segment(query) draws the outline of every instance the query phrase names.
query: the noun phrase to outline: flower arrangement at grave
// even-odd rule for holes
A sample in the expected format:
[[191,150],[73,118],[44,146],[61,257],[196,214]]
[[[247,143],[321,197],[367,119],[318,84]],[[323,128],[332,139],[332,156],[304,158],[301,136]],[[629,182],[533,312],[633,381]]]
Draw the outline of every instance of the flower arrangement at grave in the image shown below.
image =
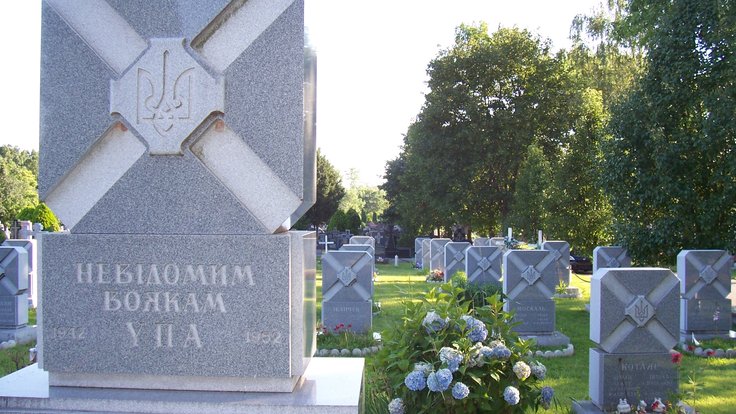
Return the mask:
[[444,273],[442,270],[438,269],[433,269],[426,278],[426,282],[433,283],[443,283],[444,281]]
[[482,412],[505,413],[521,413],[550,407],[554,398],[554,390],[541,384],[546,374],[545,366],[531,357],[530,343],[521,340],[511,329],[511,316],[502,310],[502,303],[499,296],[488,297],[488,304],[481,307],[469,306],[462,289],[450,282],[431,289],[420,302],[406,302],[404,314],[397,326],[384,332],[384,347],[377,357],[377,365],[385,376],[385,392],[390,396],[388,408],[391,414],[426,413],[471,413]]

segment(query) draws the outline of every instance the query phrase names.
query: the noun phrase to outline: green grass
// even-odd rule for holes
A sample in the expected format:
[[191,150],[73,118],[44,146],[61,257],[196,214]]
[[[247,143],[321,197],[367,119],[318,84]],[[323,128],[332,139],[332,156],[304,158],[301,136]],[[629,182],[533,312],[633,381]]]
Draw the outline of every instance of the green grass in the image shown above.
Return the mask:
[[[554,387],[560,407],[545,412],[569,414],[572,400],[588,400],[588,349],[595,345],[589,339],[589,313],[585,311],[585,304],[589,301],[590,283],[590,275],[573,275],[570,285],[579,287],[583,295],[582,299],[556,299],[556,328],[569,337],[576,351],[572,357],[541,359],[549,370],[544,384]],[[680,382],[682,393],[689,392],[688,377],[693,377],[698,386],[694,398],[686,396],[685,401],[695,404],[702,414],[732,414],[736,405],[736,395],[733,391],[736,381],[736,359],[719,359],[695,357],[685,354],[681,366]],[[398,269],[391,264],[376,266],[379,275],[376,283],[374,300],[381,302],[382,312],[373,318],[373,331],[384,332],[393,322],[402,316],[402,300],[416,300],[433,286],[424,281],[425,274],[412,268],[409,263],[401,263]],[[374,378],[374,371],[381,368],[374,366],[373,356],[367,356],[366,361],[366,412],[371,413],[387,412],[383,399],[371,392],[371,382]],[[318,283],[318,304],[321,303],[321,269],[317,273]],[[322,312],[318,309],[318,320]]]

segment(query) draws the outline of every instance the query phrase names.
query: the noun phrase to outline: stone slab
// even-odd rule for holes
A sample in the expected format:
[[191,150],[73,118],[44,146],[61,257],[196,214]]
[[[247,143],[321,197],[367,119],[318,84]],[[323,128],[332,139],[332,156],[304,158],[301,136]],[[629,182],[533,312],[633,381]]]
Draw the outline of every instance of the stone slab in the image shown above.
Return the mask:
[[568,242],[564,241],[545,241],[540,248],[543,250],[547,250],[553,252],[557,258],[555,265],[555,270],[558,276],[559,282],[569,286],[570,284],[570,246]]
[[466,250],[465,271],[468,278],[468,283],[478,285],[489,284],[493,284],[501,287],[503,250],[499,247],[491,246],[471,246]]
[[351,301],[347,302],[333,301],[322,302],[322,324],[330,329],[334,329],[338,324],[344,324],[345,328],[357,333],[368,333],[372,332],[372,301]]
[[681,281],[680,292],[684,299],[726,299],[730,293],[731,287],[731,269],[733,262],[732,256],[724,250],[682,250],[677,257],[677,274]]
[[465,272],[465,260],[466,256],[465,252],[471,245],[467,242],[448,242],[444,247],[444,264],[445,272],[444,277],[445,281],[449,281],[456,272],[461,271]]
[[[42,33],[40,195],[69,229],[77,233],[215,234],[267,234],[282,231],[282,224],[296,220],[314,202],[314,135],[305,113],[305,69],[303,0],[229,2],[218,0],[179,3],[113,2],[78,3],[52,0],[44,3]],[[234,218],[226,223],[215,219],[224,215]],[[84,111],[68,111],[71,106]]]
[[322,256],[322,271],[323,275],[322,282],[323,303],[332,301],[343,302],[363,302],[372,300],[373,273],[374,263],[373,258],[367,251],[329,251]]
[[431,238],[427,238],[422,241],[422,269],[425,270],[431,270],[430,267],[431,256],[430,253],[430,248]]
[[101,389],[97,388],[84,389],[69,387],[49,387],[48,375],[35,364],[0,379],[0,402],[3,412],[37,412],[52,413],[95,412],[101,413],[116,412],[155,414],[165,413],[194,414],[303,414],[357,414],[361,411],[363,396],[363,380],[364,358],[313,358],[303,377],[303,382],[291,393],[263,393],[140,390]]
[[429,240],[429,238],[421,237],[419,238],[415,238],[414,244],[415,258],[415,265],[418,265],[418,267],[423,268],[423,260],[422,245],[424,240]]
[[543,300],[552,298],[558,283],[558,277],[555,271],[555,257],[551,252],[543,250],[508,250],[503,257],[503,292],[511,300],[521,299],[525,300],[538,299]]
[[436,238],[430,240],[430,270],[438,269],[444,272],[444,246],[453,240],[446,238]]
[[679,280],[669,269],[659,268],[601,268],[591,277],[590,324],[590,339],[606,352],[617,353],[646,353],[667,352],[677,343],[679,335]]
[[8,329],[0,328],[0,341],[4,341],[13,340],[18,344],[24,344],[32,342],[37,340],[37,326],[25,326],[17,328],[12,329]]
[[615,410],[620,398],[626,398],[628,402],[643,400],[650,404],[657,398],[665,399],[670,395],[678,392],[678,374],[677,365],[672,363],[669,352],[663,352],[651,354],[610,354],[598,349],[590,348],[589,353],[589,394],[593,403],[598,407],[604,410]]
[[490,246],[490,238],[484,237],[477,237],[473,239],[473,246]]
[[550,334],[524,335],[519,336],[525,340],[534,340],[538,346],[555,347],[565,347],[571,343],[569,337],[565,335],[558,331],[555,331]]
[[592,401],[586,400],[578,401],[574,400],[572,404],[572,412],[575,414],[605,414],[605,412],[596,406]]
[[290,391],[305,369],[314,350],[314,325],[306,326],[315,307],[314,232],[291,232],[274,235],[181,236],[45,234],[42,240],[42,296],[40,360],[44,369],[51,372],[51,384],[58,385],[168,389]]
[[375,240],[373,237],[369,236],[352,236],[349,240],[349,244],[365,244],[369,245],[375,249]]
[[528,300],[508,299],[504,304],[504,310],[516,312],[512,321],[522,323],[512,329],[521,335],[540,334],[551,334],[555,329],[555,302],[550,299],[538,299]]
[[505,239],[502,237],[491,237],[489,241],[489,245],[492,246],[505,248]]
[[619,246],[597,246],[593,252],[593,274],[600,268],[610,268],[631,267],[631,260],[626,249]]
[[352,243],[348,244],[343,244],[340,248],[341,251],[352,251],[367,252],[371,257],[375,258],[375,250],[373,246],[369,244],[355,244]]
[[680,332],[689,336],[690,333],[694,333],[698,339],[703,335],[713,335],[727,337],[731,328],[731,320],[729,316],[731,308],[731,303],[729,299],[680,299]]

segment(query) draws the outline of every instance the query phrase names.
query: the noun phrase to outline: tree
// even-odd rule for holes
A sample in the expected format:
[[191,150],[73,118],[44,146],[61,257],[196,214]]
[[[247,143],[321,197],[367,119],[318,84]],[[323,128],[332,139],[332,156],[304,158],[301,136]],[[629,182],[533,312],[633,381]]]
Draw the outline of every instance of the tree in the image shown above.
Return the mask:
[[428,69],[430,90],[420,113],[407,132],[401,157],[403,161],[400,183],[391,186],[402,188],[393,201],[395,210],[399,212],[401,225],[409,232],[428,233],[439,227],[448,229],[455,223],[478,228],[488,233],[498,233],[510,210],[512,197],[521,159],[526,148],[534,139],[550,161],[556,159],[570,129],[575,95],[570,72],[562,59],[551,55],[548,43],[524,30],[503,28],[489,35],[486,24],[475,26],[461,25],[456,31],[455,44],[429,63]]
[[719,248],[733,251],[736,247],[736,111],[736,17],[736,4],[732,1],[711,2],[694,0],[650,1],[630,0],[629,15],[622,19],[619,27],[647,51],[647,70],[628,97],[612,110],[611,137],[604,142],[604,171],[602,183],[611,200],[614,211],[614,229],[617,240],[627,247],[633,258],[650,263],[672,263],[676,254],[683,248]]
[[515,189],[509,222],[512,227],[516,229],[516,233],[528,240],[534,240],[537,230],[544,228],[544,223],[548,215],[547,204],[548,192],[551,185],[551,168],[541,149],[533,142],[527,148],[526,155],[520,166],[520,170]]
[[7,224],[16,218],[17,214],[25,207],[33,207],[38,203],[37,188],[38,154],[34,151],[26,151],[10,146],[1,146],[0,151],[0,221]]
[[334,167],[318,149],[317,152],[317,168],[316,199],[315,203],[293,227],[304,229],[310,224],[316,227],[326,223],[333,215],[337,211],[340,200],[344,197],[345,192],[339,172]]
[[17,219],[30,221],[33,223],[38,223],[42,224],[45,231],[59,231],[60,228],[60,224],[57,218],[51,210],[44,203],[40,203],[33,207],[26,207],[17,215]]
[[605,133],[606,113],[604,108],[602,91],[588,88],[581,96],[581,112],[574,124],[572,134],[559,162],[555,167],[551,178],[552,182],[546,203],[549,213],[544,222],[544,232],[551,238],[567,241],[577,254],[590,255],[596,246],[610,244],[612,240],[611,227],[612,217],[610,202],[598,184],[598,177],[603,173],[599,167],[602,162],[600,143]]

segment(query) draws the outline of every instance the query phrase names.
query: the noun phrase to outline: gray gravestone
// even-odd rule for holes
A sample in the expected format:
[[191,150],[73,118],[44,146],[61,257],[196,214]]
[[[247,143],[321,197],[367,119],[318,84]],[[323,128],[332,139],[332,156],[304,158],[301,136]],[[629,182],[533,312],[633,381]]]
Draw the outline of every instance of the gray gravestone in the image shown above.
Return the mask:
[[591,279],[591,300],[590,337],[599,347],[589,350],[589,394],[593,403],[585,411],[582,404],[575,408],[577,412],[601,412],[615,409],[620,399],[625,398],[632,403],[643,399],[649,406],[657,398],[662,398],[678,391],[678,375],[676,365],[672,363],[669,351],[677,342],[679,318],[678,279],[669,269],[645,268],[604,268],[596,272]]
[[555,265],[555,270],[558,276],[559,282],[569,286],[570,284],[570,245],[565,241],[546,241],[541,245],[541,249],[550,251],[557,259]]
[[631,260],[626,249],[618,246],[597,246],[593,252],[593,273],[602,268],[612,268],[631,267]]
[[443,272],[445,271],[444,266],[444,246],[453,240],[446,238],[435,238],[430,241],[430,271],[437,269]]
[[26,251],[28,259],[28,290],[27,292],[29,304],[32,308],[36,308],[38,304],[37,279],[37,274],[36,270],[37,266],[37,247],[36,249],[37,240],[17,239],[11,239],[3,241],[2,245],[7,246],[20,247]]
[[471,245],[467,242],[447,242],[444,247],[444,280],[449,281],[454,274],[459,271],[465,271],[465,252]]
[[422,241],[422,269],[431,271],[430,264],[431,259],[430,248],[431,238],[427,238]]
[[373,237],[369,236],[352,236],[349,240],[349,244],[365,244],[370,245],[375,251],[375,240]]
[[504,249],[505,249],[505,239],[502,237],[491,237],[489,241],[489,245],[495,247],[500,247]]
[[[285,401],[264,404],[282,407],[306,404],[319,411],[301,387],[315,348],[316,246],[315,233],[285,231],[314,203],[316,175],[314,122],[316,58],[305,45],[303,0],[273,0],[177,2],[84,1],[45,0],[42,9],[39,194],[71,232],[44,234],[41,242],[42,300],[39,367],[48,372],[46,386],[72,387],[85,399],[61,401],[55,397],[19,401],[25,409],[141,412],[151,407],[139,396],[147,391],[158,401],[191,406],[175,412],[200,412],[190,401],[207,402],[210,413],[227,406],[222,393],[196,393],[190,391],[223,391],[285,393]],[[107,388],[105,398],[94,398],[92,389]]]
[[680,308],[680,334],[683,341],[695,334],[695,338],[706,339],[717,337],[728,338],[730,333],[731,323],[730,313],[731,309],[731,301],[727,298],[731,292],[731,269],[733,262],[732,256],[728,252],[721,250],[682,250],[677,257],[677,273],[681,283],[680,288],[681,297]]
[[424,267],[423,260],[423,256],[422,245],[424,240],[429,240],[429,238],[421,237],[420,238],[416,238],[414,242],[415,260],[415,264],[418,268],[422,268]]
[[502,271],[501,269],[503,253],[501,247],[481,246],[471,246],[466,250],[465,269],[469,284],[481,285],[490,284],[501,286]]
[[356,251],[367,252],[373,258],[375,258],[375,251],[373,247],[369,244],[343,244],[339,250],[344,251]]
[[327,327],[332,328],[340,324],[351,325],[351,331],[361,333],[370,332],[372,325],[373,256],[364,251],[332,251],[325,254],[322,259],[323,276],[322,287],[323,298],[322,309],[322,324]]
[[534,337],[539,345],[561,345],[569,343],[569,339],[555,330],[555,304],[553,298],[558,279],[555,269],[556,258],[551,252],[543,250],[508,250],[503,257],[503,291],[507,298],[504,307],[505,311],[515,311],[514,321],[522,323],[514,328],[522,337]]
[[473,240],[473,246],[490,246],[490,238],[484,237],[478,237]]
[[20,228],[17,233],[17,238],[20,239],[27,240],[31,240],[33,235],[32,223],[29,221],[20,221],[19,224],[20,224]]
[[0,341],[15,340],[23,339],[29,334],[26,326],[28,322],[28,299],[27,295],[28,283],[28,254],[22,247],[0,246]]

